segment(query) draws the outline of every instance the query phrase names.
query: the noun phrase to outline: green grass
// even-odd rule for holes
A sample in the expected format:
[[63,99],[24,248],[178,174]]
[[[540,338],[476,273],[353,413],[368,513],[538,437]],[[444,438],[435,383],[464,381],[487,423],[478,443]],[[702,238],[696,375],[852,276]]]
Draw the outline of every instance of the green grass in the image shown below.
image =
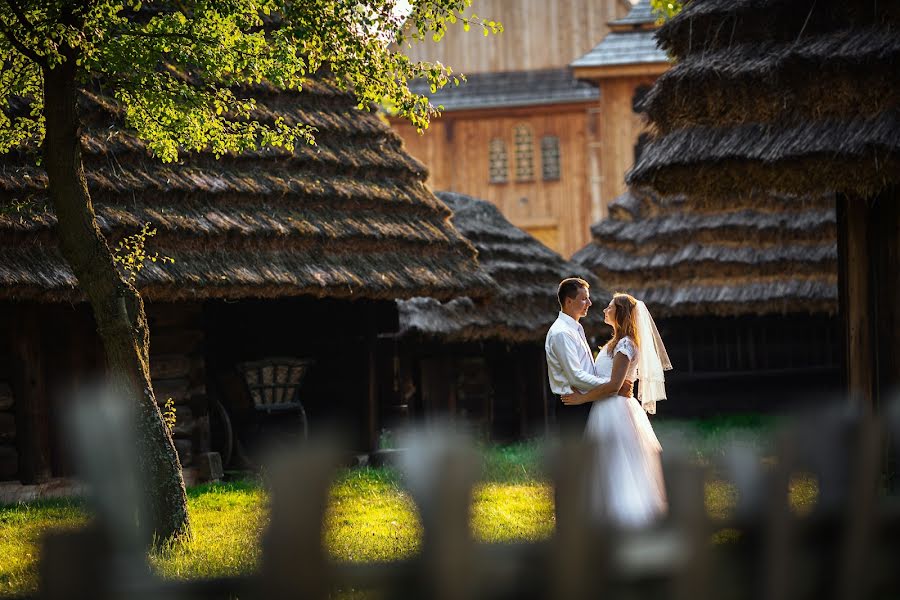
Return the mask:
[[346,472],[339,477],[333,486],[324,528],[325,545],[334,560],[352,562],[367,562],[388,561],[409,557],[418,550],[422,530],[417,511],[411,497],[399,486],[399,478],[395,471],[365,468]]
[[708,464],[712,461],[723,456],[729,445],[737,443],[753,448],[762,455],[769,455],[773,454],[774,434],[781,421],[778,417],[759,415],[742,415],[741,414],[689,420],[681,419],[653,419],[653,426],[665,451],[675,451],[685,453],[692,459],[701,464]]
[[[257,569],[260,550],[259,538],[267,523],[266,493],[255,481],[202,485],[187,492],[194,538],[150,555],[149,560],[156,572],[168,578],[189,578],[246,573]],[[343,471],[333,485],[324,527],[324,545],[334,560],[357,562],[388,561],[409,557],[418,551],[422,532],[417,510],[395,470],[365,468]],[[542,468],[540,447],[534,443],[522,443],[508,446],[483,448],[482,479],[473,492],[472,529],[475,539],[486,542],[537,540],[551,536],[554,528],[553,495]],[[36,567],[41,536],[47,531],[82,526],[88,519],[84,506],[75,501],[53,501],[0,507],[0,595],[35,592],[37,585]],[[706,508],[711,517],[725,518],[737,500],[735,488],[715,479],[706,485]],[[693,426],[691,446],[701,462],[716,451],[709,439],[724,435],[715,427]],[[815,482],[801,478],[792,484],[791,501],[797,512],[803,512],[815,503]],[[722,531],[714,538],[720,542],[734,539],[738,532]],[[764,427],[757,427],[757,439],[762,445]],[[672,424],[684,435],[684,424]]]
[[170,578],[197,578],[249,572],[255,569],[259,556],[259,537],[266,523],[266,493],[252,481],[241,482],[203,485],[188,490],[188,500],[193,536],[191,540],[177,543],[162,551],[150,555],[150,563],[159,574]]
[[35,590],[37,585],[37,564],[40,540],[47,532],[80,527],[86,523],[87,519],[81,505],[77,502],[65,500],[56,500],[27,505],[0,507],[0,595],[9,595]]

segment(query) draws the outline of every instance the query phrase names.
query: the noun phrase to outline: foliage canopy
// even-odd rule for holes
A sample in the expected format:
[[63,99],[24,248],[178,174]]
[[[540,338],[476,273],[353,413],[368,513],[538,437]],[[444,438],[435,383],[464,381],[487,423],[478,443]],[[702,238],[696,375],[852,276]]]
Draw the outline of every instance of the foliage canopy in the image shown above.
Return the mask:
[[683,6],[683,2],[680,0],[651,0],[651,5],[655,14],[661,22],[672,18],[682,10]]
[[453,76],[451,68],[438,62],[413,61],[402,51],[411,41],[442,38],[448,25],[461,20],[465,28],[480,27],[485,35],[502,31],[501,24],[466,13],[472,0],[231,0],[174,0],[142,2],[135,0],[19,0],[0,3],[0,154],[23,145],[37,147],[45,137],[43,71],[70,59],[76,63],[78,82],[86,91],[115,99],[124,122],[162,161],[176,161],[180,151],[208,150],[218,155],[263,146],[279,146],[291,150],[298,139],[313,144],[314,130],[304,123],[254,119],[252,89],[259,86],[301,90],[306,76],[325,70],[341,85],[355,92],[362,108],[384,101],[422,130],[437,111],[426,98],[409,91],[408,83],[415,79],[426,79],[434,90],[448,84]]

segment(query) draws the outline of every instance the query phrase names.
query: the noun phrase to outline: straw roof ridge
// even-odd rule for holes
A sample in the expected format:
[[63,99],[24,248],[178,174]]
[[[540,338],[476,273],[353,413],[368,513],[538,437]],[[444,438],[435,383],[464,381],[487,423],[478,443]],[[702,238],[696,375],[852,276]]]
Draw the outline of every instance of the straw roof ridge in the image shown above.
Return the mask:
[[[171,264],[145,263],[136,284],[144,297],[151,301],[177,301],[186,299],[303,296],[349,298],[389,299],[419,296],[433,289],[460,296],[473,288],[491,288],[496,284],[483,273],[467,271],[466,265],[471,259],[467,252],[433,253],[418,255],[415,263],[411,263],[404,247],[376,252],[335,252],[320,246],[299,251],[295,249],[267,253],[263,262],[259,256],[237,249],[202,249],[171,253],[176,261]],[[63,301],[79,301],[84,299],[73,274],[55,247],[39,246],[16,248],[0,246],[0,288],[6,288],[3,296],[14,300]]]
[[837,287],[835,281],[786,279],[782,281],[720,286],[692,285],[677,287],[658,287],[634,288],[631,293],[646,302],[657,317],[680,316],[705,316],[712,313],[718,316],[739,316],[747,314],[747,305],[753,304],[755,315],[798,313],[821,314],[835,314],[837,305]]
[[[362,235],[374,237],[405,237],[411,239],[450,240],[441,216],[421,210],[383,210],[379,207],[354,207],[353,212],[338,212],[321,207],[269,203],[264,201],[240,205],[204,203],[181,204],[173,207],[161,207],[143,203],[116,205],[103,204],[97,207],[97,220],[101,230],[110,235],[139,228],[145,223],[150,223],[162,237],[169,234],[210,238],[237,232],[243,236],[286,236],[298,234],[305,236],[330,235]],[[0,216],[0,227],[30,231],[49,230],[57,224],[55,214],[49,211],[28,218],[17,215]]]
[[614,249],[595,245],[588,245],[577,253],[577,259],[579,263],[608,271],[628,271],[638,269],[655,269],[676,267],[685,263],[715,263],[721,268],[728,264],[735,264],[751,266],[762,265],[769,263],[816,263],[837,260],[837,250],[834,244],[830,243],[791,245],[785,245],[767,248],[741,247],[689,243],[672,252],[657,252],[650,254],[635,254]]
[[[86,177],[91,191],[132,194],[142,192],[170,192],[215,194],[237,194],[270,195],[299,194],[317,191],[316,183],[325,179],[332,179],[326,169],[316,173],[313,165],[308,164],[302,169],[276,163],[267,168],[259,164],[251,168],[212,168],[196,167],[189,163],[182,165],[165,165],[148,161],[142,164],[104,163],[86,164]],[[7,170],[0,173],[0,190],[12,193],[19,191],[41,192],[47,188],[46,171],[35,167],[23,167],[14,171]],[[380,161],[372,160],[365,168],[381,171],[385,180],[402,180],[404,173],[387,159]],[[357,167],[346,167],[353,170],[340,179],[349,179],[361,187],[377,181],[367,177],[353,177]],[[310,177],[303,177],[305,170]]]
[[[160,229],[212,234],[221,229],[246,228],[248,232],[260,229],[260,222],[276,230],[302,229],[307,221],[324,220],[308,231],[315,231],[331,222],[372,220],[372,227],[379,227],[378,218],[384,219],[386,224],[410,222],[415,225],[429,223],[440,228],[449,216],[449,210],[431,195],[424,186],[403,185],[400,181],[383,180],[382,185],[363,185],[350,179],[341,181],[322,178],[319,183],[298,194],[209,194],[194,192],[181,195],[168,205],[160,203],[158,193],[146,191],[127,196],[114,192],[96,192],[92,194],[99,223],[105,233],[112,234],[121,229],[135,229],[148,222]],[[49,230],[57,222],[45,191],[36,192],[0,193],[0,231],[34,231]],[[29,201],[26,205],[12,206],[11,200]],[[353,211],[349,215],[337,210],[343,207]]]
[[776,40],[787,42],[833,30],[835,22],[851,28],[877,24],[900,24],[900,4],[875,0],[859,0],[848,2],[840,0],[694,0],[686,3],[682,11],[663,25],[657,32],[657,39],[661,48],[679,58],[697,51],[706,51],[761,39]]
[[797,212],[773,213],[762,213],[747,209],[732,212],[708,214],[696,213],[673,213],[638,221],[619,221],[611,219],[602,220],[591,227],[592,236],[600,238],[629,241],[637,244],[641,244],[651,239],[658,241],[670,237],[678,237],[696,233],[705,230],[729,228],[732,234],[740,230],[744,233],[752,233],[757,231],[818,232],[824,226],[833,226],[835,222],[834,209],[822,209]]
[[[798,118],[822,119],[846,114],[873,115],[900,105],[900,38],[895,27],[879,25],[862,29],[843,29],[815,37],[779,43],[768,41],[730,46],[719,50],[690,54],[660,77],[641,105],[658,130],[665,133],[683,125],[741,124],[753,119],[768,119],[788,112]],[[678,101],[679,98],[702,98],[704,101]],[[789,87],[783,82],[790,78]]]
[[[307,165],[316,168],[327,166],[334,168],[354,168],[362,171],[370,168],[407,173],[416,177],[427,174],[424,165],[404,152],[401,144],[369,136],[363,136],[356,139],[355,143],[349,144],[341,139],[320,138],[316,145],[297,144],[292,152],[279,148],[267,148],[247,151],[238,156],[226,155],[217,158],[210,152],[192,153],[180,162],[191,164],[193,168],[223,171],[236,169],[251,170],[273,165],[300,167]],[[145,172],[151,173],[156,171],[169,172],[180,167],[179,163],[163,163],[153,158],[146,152],[137,153],[124,148],[112,148],[109,143],[104,141],[105,147],[99,152],[93,152],[87,145],[83,156],[86,164],[103,165],[113,161],[124,168],[129,167]]]
[[583,276],[593,286],[595,295],[605,293],[595,277],[585,267],[566,261],[528,234],[512,225],[492,203],[451,192],[438,192],[437,196],[453,211],[452,222],[477,248],[482,269],[499,285],[496,295],[478,304],[465,296],[443,303],[431,298],[419,298],[398,302],[402,335],[452,341],[500,340],[509,343],[536,342],[544,337],[547,329],[556,317],[559,309],[556,297],[556,287],[561,279],[572,276]]
[[717,216],[721,218],[743,210],[757,213],[764,219],[777,215],[782,215],[819,210],[834,210],[834,194],[796,194],[762,193],[756,190],[734,194],[726,198],[692,196],[689,201],[684,194],[661,196],[651,188],[644,186],[632,186],[609,204],[609,217],[596,223],[592,227],[618,227],[625,223],[639,220],[653,223],[655,219],[661,219],[672,216],[694,219]]
[[681,250],[687,241],[702,246],[725,248],[736,248],[751,247],[761,250],[782,247],[788,244],[798,247],[813,246],[821,244],[823,240],[835,239],[836,225],[831,222],[812,229],[799,231],[787,231],[776,229],[759,230],[736,228],[703,229],[679,235],[658,237],[645,239],[639,242],[625,236],[594,236],[593,244],[637,256],[647,256],[663,253],[673,253]]
[[653,183],[655,187],[673,192],[725,197],[743,189],[775,189],[802,194],[812,192],[854,192],[866,194],[881,185],[889,174],[900,175],[900,111],[891,110],[873,117],[849,117],[844,120],[832,119],[817,121],[750,123],[723,129],[701,126],[686,128],[655,137],[646,144],[639,160],[625,178],[631,184]]

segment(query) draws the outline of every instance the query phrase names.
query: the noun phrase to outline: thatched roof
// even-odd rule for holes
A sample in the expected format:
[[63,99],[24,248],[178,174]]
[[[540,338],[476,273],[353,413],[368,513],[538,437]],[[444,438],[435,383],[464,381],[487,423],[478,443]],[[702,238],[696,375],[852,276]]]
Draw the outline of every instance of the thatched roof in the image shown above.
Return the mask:
[[[270,148],[216,159],[207,153],[185,155],[179,164],[165,164],[150,156],[142,143],[120,128],[115,105],[105,98],[85,93],[81,107],[85,123],[82,143],[86,172],[100,227],[113,243],[148,222],[159,232],[147,242],[150,250],[174,259],[174,264],[146,263],[136,283],[148,300],[301,296],[390,299],[426,295],[443,298],[485,294],[493,283],[477,266],[474,248],[449,223],[450,212],[425,186],[426,169],[404,151],[400,138],[374,114],[357,109],[355,98],[326,83],[309,81],[301,93],[259,90],[255,118],[270,120],[280,116],[288,123],[301,122],[318,127],[316,147],[299,143],[294,153]],[[74,277],[57,248],[54,232],[56,217],[47,205],[45,172],[22,156],[10,155],[0,161],[0,298],[63,301],[81,299]]]
[[[608,294],[584,267],[565,260],[527,233],[511,224],[492,203],[456,193],[438,191],[437,196],[453,211],[453,224],[478,248],[480,264],[499,285],[499,292],[489,300],[477,302],[463,296],[444,304],[433,298],[416,298],[399,302],[401,335],[431,337],[447,341],[498,340],[508,342],[541,341],[559,312],[556,290],[559,282],[566,277],[579,276],[587,279],[592,286],[591,296],[597,299]],[[584,323],[586,327],[602,323],[601,311],[595,309]]]
[[630,190],[610,204],[610,217],[592,226],[593,242],[573,255],[573,261],[581,263],[609,285],[642,299],[660,316],[704,315],[753,315],[779,313],[834,313],[837,308],[837,254],[833,197],[748,196],[724,201],[699,201],[676,197],[661,198],[646,190]]
[[661,192],[726,197],[746,190],[767,189],[796,194],[834,191],[865,196],[900,181],[900,3],[873,0],[695,0],[657,32],[661,47],[677,58],[677,64],[658,79],[643,105],[656,131],[628,178],[630,183],[652,185]]

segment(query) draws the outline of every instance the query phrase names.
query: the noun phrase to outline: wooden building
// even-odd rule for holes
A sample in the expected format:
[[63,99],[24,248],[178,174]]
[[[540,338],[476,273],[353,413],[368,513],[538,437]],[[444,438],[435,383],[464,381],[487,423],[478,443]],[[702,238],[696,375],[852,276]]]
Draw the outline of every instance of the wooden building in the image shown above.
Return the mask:
[[839,395],[842,341],[837,316],[837,249],[833,195],[798,197],[755,194],[721,201],[659,196],[648,190],[632,189],[610,204],[610,216],[592,226],[593,242],[572,257],[614,289],[631,293],[646,302],[659,326],[675,369],[666,377],[672,402],[660,404],[661,414],[688,415],[797,408],[800,403]]
[[626,191],[624,175],[636,161],[646,136],[646,123],[642,114],[641,101],[658,76],[669,68],[669,62],[664,52],[657,47],[655,36],[657,22],[649,0],[639,0],[625,17],[609,23],[610,32],[592,50],[570,64],[574,76],[597,86],[600,95],[594,110],[596,123],[588,130],[588,150],[592,223],[608,215],[607,206]]
[[657,81],[645,104],[655,131],[628,179],[631,183],[651,185],[662,193],[684,193],[713,198],[735,198],[760,189],[795,194],[836,193],[839,286],[849,388],[868,407],[877,407],[893,387],[900,386],[900,179],[900,9],[900,5],[872,0],[815,0],[744,2],[696,0],[658,31],[660,44],[678,63]]
[[[484,438],[509,439],[542,433],[555,419],[556,401],[549,391],[543,343],[548,329],[560,311],[555,291],[560,280],[573,276],[585,277],[592,285],[591,294],[600,304],[608,294],[585,267],[566,261],[523,230],[512,225],[492,203],[455,193],[438,192],[438,196],[453,212],[452,224],[478,248],[480,264],[499,286],[498,293],[481,302],[464,296],[445,302],[429,296],[399,301],[400,333],[392,340],[385,340],[396,352],[395,403],[413,418],[427,420],[443,414],[466,419]],[[597,308],[583,321],[589,335],[602,331],[602,312]]]
[[[457,87],[447,87],[429,95],[433,104],[443,106],[443,114],[421,135],[400,120],[391,120],[412,155],[423,161],[430,170],[429,184],[435,189],[453,191],[488,200],[500,208],[505,217],[563,256],[569,256],[589,240],[588,225],[600,215],[601,207],[592,205],[592,184],[599,176],[598,117],[600,96],[595,85],[578,80],[568,65],[573,59],[587,53],[609,30],[607,23],[626,16],[632,5],[626,0],[539,2],[515,0],[489,0],[479,3],[478,13],[504,22],[504,34],[485,37],[473,30],[467,33],[458,27],[437,44],[425,42],[409,50],[414,59],[438,60],[465,74],[467,80]],[[423,86],[417,91],[429,93]]]
[[[175,262],[146,262],[136,281],[146,303],[151,332],[151,371],[158,401],[171,397],[177,405],[176,444],[183,465],[191,466],[193,456],[215,449],[216,418],[224,407],[237,429],[252,416],[254,403],[239,367],[249,361],[290,357],[313,360],[299,393],[313,430],[331,422],[346,430],[358,447],[372,446],[377,428],[376,336],[397,329],[396,299],[424,295],[445,299],[489,293],[494,284],[477,266],[474,247],[450,225],[448,209],[426,188],[424,167],[403,151],[400,139],[375,115],[358,110],[353,97],[326,83],[309,81],[300,94],[259,90],[256,118],[304,122],[317,127],[317,146],[298,145],[295,152],[269,149],[216,159],[208,154],[185,155],[179,164],[164,164],[150,157],[143,144],[121,129],[116,107],[105,97],[84,93],[80,107],[86,121],[82,141],[87,178],[100,226],[113,245],[148,222],[157,230],[147,249]],[[5,157],[0,174],[0,442],[0,479],[31,483],[70,473],[71,464],[59,437],[58,410],[76,388],[104,374],[104,358],[89,308],[56,244],[55,217],[46,202],[46,174],[23,154]]]

